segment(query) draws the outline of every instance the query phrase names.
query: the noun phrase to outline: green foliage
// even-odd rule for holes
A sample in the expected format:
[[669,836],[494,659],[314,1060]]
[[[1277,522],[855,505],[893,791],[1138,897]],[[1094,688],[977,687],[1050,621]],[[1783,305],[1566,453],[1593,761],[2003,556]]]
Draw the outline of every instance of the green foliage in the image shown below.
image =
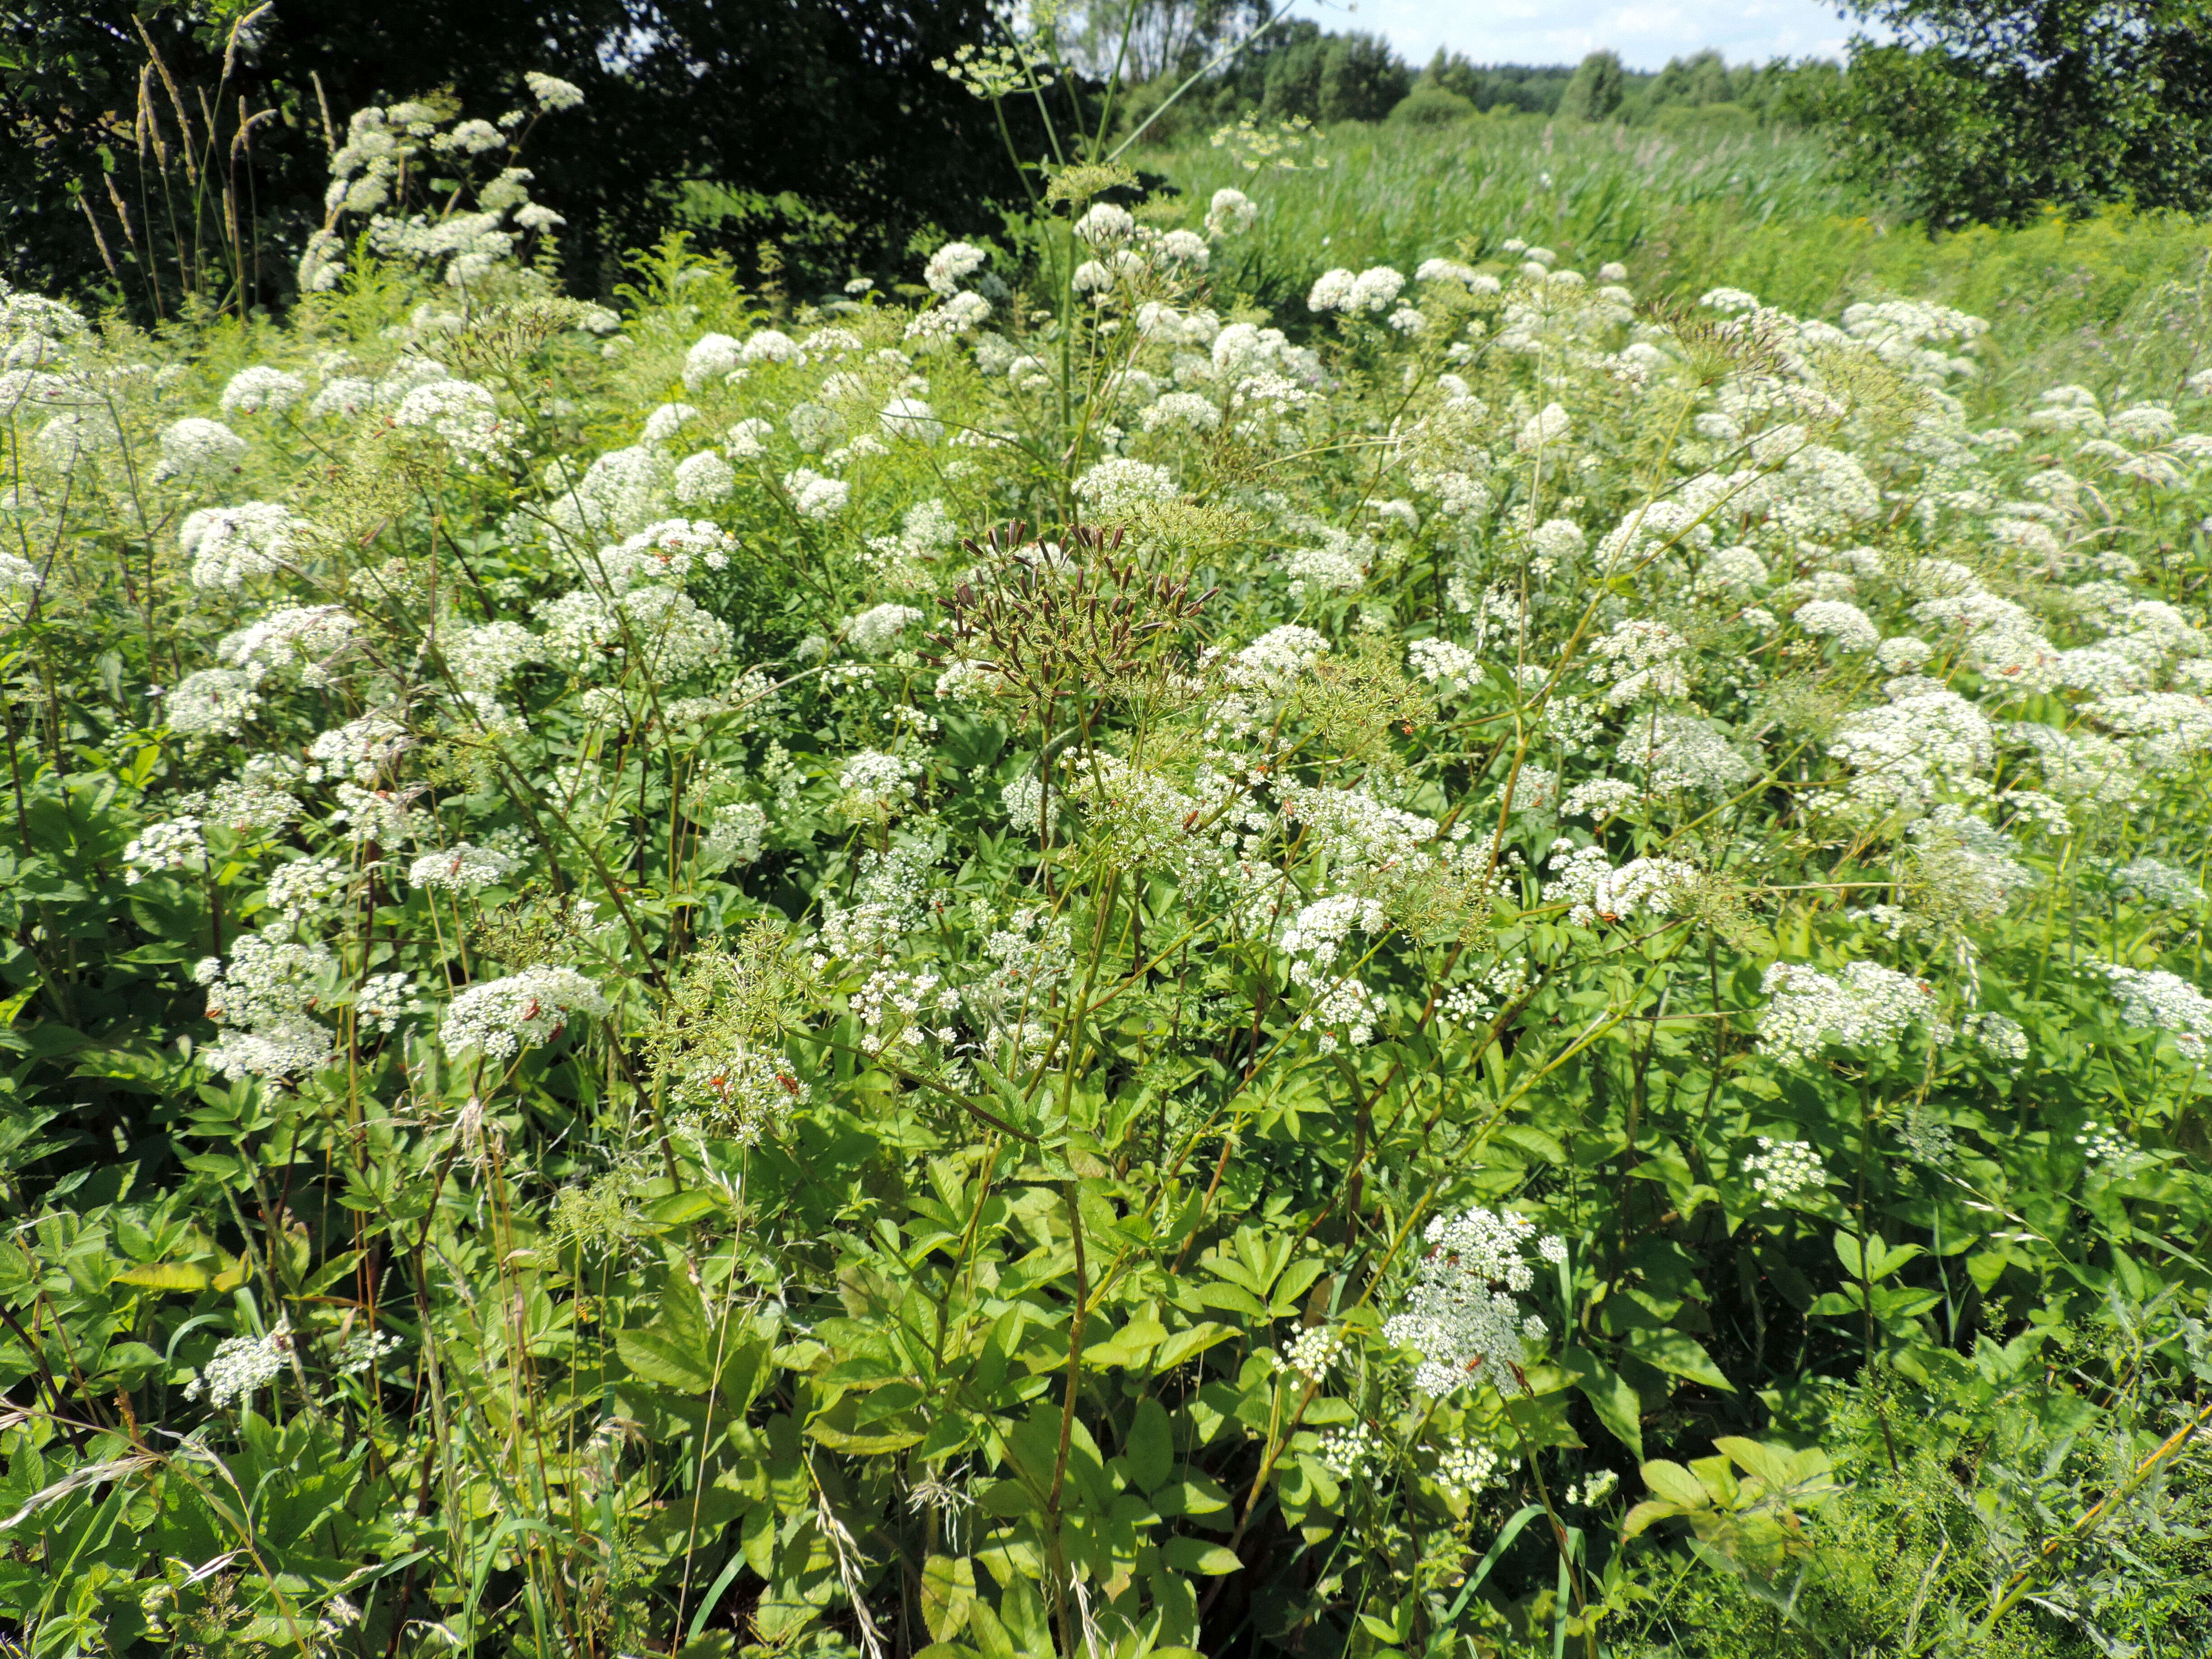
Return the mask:
[[[1315,173],[1262,169],[1142,201],[1097,108],[1002,239],[918,248],[909,289],[794,300],[672,238],[632,264],[618,313],[568,301],[512,254],[362,236],[286,324],[203,317],[156,335],[8,291],[0,704],[0,1612],[33,1652],[1133,1659],[1290,1651],[1359,1658],[2203,1651],[2208,1274],[2204,969],[2212,331],[2162,278],[2172,228],[2117,219],[2094,234],[2160,298],[2112,322],[2113,382],[2044,386],[1992,373],[1978,319],[1911,298],[1807,319],[1734,291],[1638,306],[1632,271],[1569,269],[1548,233],[1604,220],[1502,222],[1389,269],[1310,235]],[[1255,297],[1276,218],[1310,237],[1280,311]],[[1564,151],[1630,181],[1632,135],[1608,124]],[[962,59],[968,83],[1024,96],[1047,64]]]
[[1611,51],[1596,51],[1585,57],[1562,93],[1558,113],[1569,120],[1597,121],[1611,118],[1620,108],[1626,93],[1625,73],[1618,55]]
[[1510,112],[1550,115],[1557,112],[1561,95],[1574,73],[1574,66],[1477,65],[1461,54],[1440,49],[1423,73],[1423,82],[1457,94],[1485,112],[1501,106]]
[[[550,72],[584,89],[585,104],[532,139],[533,194],[566,216],[561,269],[577,289],[605,295],[620,280],[623,252],[658,238],[693,180],[708,179],[744,205],[692,217],[702,240],[749,263],[760,240],[789,236],[827,286],[862,268],[887,272],[915,231],[989,198],[1020,199],[992,110],[931,67],[988,30],[981,0],[933,0],[880,18],[829,3],[786,7],[662,3],[647,27],[617,0],[578,0],[554,8],[520,0],[404,0],[375,5],[131,3],[129,0],[30,0],[0,15],[0,216],[13,276],[40,289],[121,301],[146,324],[177,315],[181,286],[215,305],[283,305],[304,240],[324,218],[325,168],[352,111],[422,94],[486,118],[532,106],[525,73]],[[1026,148],[1041,143],[1035,111],[1007,113]]]
[[[1863,213],[1864,198],[1837,179],[1819,137],[1771,126],[1741,134],[1672,136],[1610,124],[1537,123],[1499,106],[1487,118],[1426,130],[1392,124],[1328,132],[1320,149],[1331,166],[1269,179],[1270,212],[1249,239],[1223,250],[1222,281],[1279,310],[1291,325],[1317,263],[1415,268],[1422,259],[1459,252],[1492,253],[1515,235],[1540,243],[1589,268],[1617,258],[1638,264],[1644,288],[1686,289],[1690,299],[1711,285],[1713,261],[1732,258],[1745,244],[1780,252],[1815,226],[1808,258],[1827,256],[1826,219]],[[1226,154],[1201,139],[1143,153],[1144,165],[1204,203],[1216,189],[1252,182]],[[1767,289],[1814,308],[1830,303],[1832,287],[1808,295],[1786,270]],[[1676,276],[1675,248],[1694,248],[1698,267]]]
[[[1270,120],[1296,118],[1326,123],[1381,120],[1406,99],[1414,77],[1382,39],[1367,33],[1326,32],[1309,19],[1285,21],[1254,36],[1216,72],[1182,93],[1175,106],[1146,129],[1154,141],[1212,129],[1250,110]],[[1125,131],[1147,121],[1201,64],[1187,61],[1152,81],[1133,88],[1122,112]]]
[[1836,112],[1843,155],[1856,173],[1895,192],[1911,216],[1946,228],[1969,222],[2022,223],[2051,204],[2077,212],[2103,203],[2126,202],[2142,209],[2201,210],[2212,179],[2212,14],[2200,0],[2142,0],[2118,6],[2070,0],[1869,0],[1857,13],[1904,34],[1909,45],[1884,45],[1857,38]]
[[1448,125],[1477,114],[1476,106],[1468,98],[1425,77],[1407,97],[1393,107],[1389,118],[1395,124],[1429,126]]

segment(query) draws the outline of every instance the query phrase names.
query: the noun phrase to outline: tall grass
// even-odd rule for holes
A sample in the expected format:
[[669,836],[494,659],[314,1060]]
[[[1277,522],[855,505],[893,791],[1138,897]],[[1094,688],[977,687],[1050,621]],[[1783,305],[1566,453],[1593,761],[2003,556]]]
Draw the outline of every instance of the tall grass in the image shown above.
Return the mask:
[[1257,230],[1215,273],[1221,287],[1300,315],[1306,286],[1325,267],[1389,264],[1407,270],[1431,255],[1497,256],[1512,236],[1547,246],[1584,270],[1620,259],[1638,294],[1686,300],[1721,284],[1743,288],[1799,314],[1832,315],[1854,301],[1896,296],[1933,299],[1989,319],[1975,400],[1993,408],[2062,379],[2143,396],[2168,395],[2192,368],[2207,310],[2212,225],[2181,215],[2112,210],[2080,221],[2054,214],[2028,226],[1931,235],[1843,180],[1820,133],[1778,128],[1745,132],[1736,122],[1683,122],[1667,132],[1494,115],[1439,128],[1354,125],[1328,134],[1326,169],[1249,175],[1203,139],[1148,152],[1142,165],[1201,198],[1225,184],[1249,190],[1263,204]]
[[1516,235],[1590,267],[1661,241],[1692,210],[1744,228],[1860,210],[1863,202],[1835,179],[1820,142],[1795,131],[1676,136],[1617,127],[1492,115],[1438,129],[1387,125],[1340,128],[1323,146],[1326,169],[1251,175],[1203,140],[1146,155],[1142,164],[1197,196],[1231,185],[1251,191],[1263,205],[1259,227],[1223,276],[1267,301],[1302,296],[1314,273],[1327,265],[1392,264],[1409,270],[1425,258],[1446,254],[1492,254]]

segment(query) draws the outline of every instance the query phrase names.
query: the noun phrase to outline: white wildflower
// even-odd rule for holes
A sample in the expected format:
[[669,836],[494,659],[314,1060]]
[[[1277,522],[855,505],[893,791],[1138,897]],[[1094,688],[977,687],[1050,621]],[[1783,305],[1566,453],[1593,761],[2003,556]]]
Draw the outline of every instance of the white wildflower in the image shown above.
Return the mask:
[[1526,1340],[1543,1335],[1541,1322],[1523,1316],[1515,1297],[1533,1287],[1535,1270],[1523,1251],[1532,1243],[1542,1248],[1533,1223],[1515,1212],[1473,1208],[1456,1217],[1434,1218],[1425,1232],[1431,1249],[1416,1270],[1416,1279],[1401,1311],[1385,1322],[1385,1340],[1422,1355],[1415,1385],[1438,1400],[1474,1382],[1487,1380],[1505,1395],[1526,1391],[1520,1375],[1527,1361]]
[[1829,1178],[1820,1155],[1810,1143],[1762,1136],[1758,1138],[1759,1152],[1745,1157],[1742,1168],[1755,1191],[1763,1200],[1779,1204],[1822,1189]]
[[579,1016],[604,1017],[611,1011],[608,1000],[595,983],[569,968],[541,963],[507,977],[470,986],[459,993],[449,1005],[441,1025],[441,1040],[450,1054],[478,1053],[493,1060],[510,1060],[523,1048],[552,1042]]

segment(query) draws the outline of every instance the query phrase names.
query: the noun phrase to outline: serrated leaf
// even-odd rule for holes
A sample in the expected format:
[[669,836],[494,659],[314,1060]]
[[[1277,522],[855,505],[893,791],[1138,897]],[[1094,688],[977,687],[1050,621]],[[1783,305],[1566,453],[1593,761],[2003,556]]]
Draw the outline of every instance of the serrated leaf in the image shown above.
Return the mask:
[[1663,1502],[1681,1509],[1704,1508],[1711,1504],[1711,1495],[1702,1482],[1686,1467],[1668,1460],[1652,1460],[1640,1464],[1640,1471],[1647,1486]]
[[976,1589],[973,1561],[969,1559],[932,1554],[924,1564],[921,1584],[921,1600],[925,1622],[934,1641],[944,1642],[964,1628],[975,1601]]
[[711,1358],[663,1325],[623,1330],[617,1334],[616,1345],[618,1356],[632,1374],[647,1382],[691,1395],[705,1395],[712,1382]]

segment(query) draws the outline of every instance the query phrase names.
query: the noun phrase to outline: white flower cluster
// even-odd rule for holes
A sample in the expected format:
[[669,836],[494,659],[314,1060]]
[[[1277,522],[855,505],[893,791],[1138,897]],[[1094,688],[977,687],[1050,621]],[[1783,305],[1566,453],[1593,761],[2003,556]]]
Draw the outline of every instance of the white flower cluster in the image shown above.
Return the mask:
[[236,736],[261,705],[247,675],[234,669],[211,669],[195,672],[164,695],[161,720],[175,734],[193,738]]
[[702,868],[716,870],[756,863],[764,852],[769,821],[765,810],[755,802],[744,801],[726,804],[715,808],[699,849]]
[[1774,963],[1762,977],[1761,990],[1771,1000],[1759,1018],[1760,1050],[1793,1065],[1811,1061],[1829,1044],[1862,1050],[1894,1041],[1916,1022],[1924,1026],[1939,1044],[1950,1036],[1936,1018],[1936,995],[1925,982],[1862,959],[1849,963],[1833,978],[1802,963]]
[[1520,1466],[1519,1458],[1507,1458],[1492,1448],[1464,1441],[1455,1442],[1443,1450],[1438,1458],[1437,1477],[1439,1483],[1473,1496],[1492,1487],[1504,1487]]
[[2114,1126],[2101,1125],[2094,1119],[2085,1121],[2080,1132],[2074,1137],[2075,1144],[2082,1148],[2087,1162],[2110,1173],[2124,1173],[2140,1156],[2139,1148]]
[[123,854],[126,884],[137,884],[149,874],[169,870],[204,871],[207,848],[200,818],[186,816],[149,825],[127,844]]
[[811,1089],[781,1055],[740,1042],[694,1059],[677,1076],[671,1096],[679,1108],[698,1115],[702,1130],[715,1136],[752,1146],[782,1125],[793,1111],[811,1099]]
[[1075,492],[1094,515],[1105,521],[1127,518],[1148,503],[1176,498],[1178,492],[1172,475],[1166,468],[1132,459],[1113,458],[1092,465],[1074,483]]
[[1340,1328],[1324,1324],[1305,1328],[1285,1346],[1285,1363],[1291,1369],[1316,1384],[1322,1382],[1346,1351],[1347,1342]]
[[1620,623],[1592,643],[1591,678],[1607,684],[1603,701],[1614,708],[1648,699],[1656,701],[1686,697],[1690,689],[1680,660],[1688,646],[1683,636],[1664,623],[1649,619],[1632,619]]
[[498,883],[513,871],[514,861],[500,852],[460,842],[448,850],[423,854],[411,863],[407,878],[412,886],[457,892],[473,892]]
[[1223,673],[1224,682],[1233,687],[1279,695],[1287,690],[1331,648],[1328,641],[1313,629],[1297,624],[1286,624],[1273,629],[1233,654]]
[[1828,1178],[1824,1162],[1817,1150],[1810,1143],[1760,1136],[1756,1142],[1760,1151],[1745,1157],[1742,1167],[1757,1194],[1771,1203],[1784,1203],[1808,1193],[1816,1193],[1825,1187]]
[[1320,1462],[1341,1480],[1351,1483],[1363,1480],[1382,1452],[1378,1437],[1367,1422],[1361,1420],[1328,1431],[1322,1436],[1316,1451]]
[[246,580],[281,570],[298,550],[308,526],[283,505],[251,501],[237,507],[200,508],[186,517],[179,528],[179,546],[191,560],[189,580],[197,587],[236,589]]
[[151,474],[155,482],[172,480],[198,481],[237,471],[247,448],[246,440],[216,420],[189,416],[169,424],[158,436],[159,457]]
[[1416,1387],[1440,1400],[1478,1381],[1488,1381],[1502,1393],[1525,1392],[1519,1375],[1527,1360],[1526,1341],[1541,1339],[1547,1330],[1540,1318],[1522,1315],[1516,1297],[1534,1284],[1534,1267],[1522,1252],[1531,1243],[1546,1261],[1564,1260],[1565,1242],[1553,1235],[1538,1238],[1534,1224],[1519,1214],[1475,1207],[1455,1218],[1436,1218],[1425,1231],[1430,1247],[1402,1310],[1385,1323],[1384,1336],[1395,1346],[1413,1349],[1423,1357],[1415,1376]]
[[572,969],[540,963],[511,976],[472,985],[461,991],[448,1006],[441,1027],[441,1039],[450,1054],[480,1054],[494,1061],[512,1059],[524,1048],[551,1042],[579,1016],[604,1018],[610,1011],[610,1003],[596,984]]
[[1408,669],[1430,684],[1440,684],[1450,690],[1468,690],[1482,683],[1481,659],[1475,652],[1449,641],[1435,638],[1423,638],[1412,641],[1407,648]]
[[283,1372],[292,1350],[289,1322],[282,1321],[265,1335],[231,1337],[220,1344],[208,1364],[185,1389],[186,1399],[204,1399],[210,1406],[221,1409],[240,1399],[247,1399],[272,1382]]
[[2115,890],[2123,895],[2177,909],[2192,909],[2205,903],[2206,894],[2197,881],[2187,872],[2154,857],[2140,856],[2114,868],[2109,878]]
[[1310,1001],[1299,1024],[1322,1028],[1317,1042],[1322,1054],[1334,1052],[1342,1040],[1358,1047],[1372,1041],[1374,1023],[1388,1011],[1385,1000],[1338,963],[1352,933],[1373,934],[1384,926],[1383,908],[1379,902],[1352,894],[1335,894],[1302,906],[1281,934],[1279,945],[1289,959],[1289,981],[1309,994]]
[[1347,269],[1333,269],[1324,272],[1314,283],[1308,295],[1308,308],[1317,313],[1340,313],[1353,315],[1378,314],[1389,309],[1403,289],[1406,279],[1400,271],[1387,266],[1373,266],[1356,274]]
[[838,786],[853,816],[860,816],[898,812],[914,801],[916,780],[926,774],[924,764],[909,757],[878,750],[862,750],[848,760],[839,770]]
[[850,495],[850,485],[843,480],[830,477],[807,468],[799,468],[785,475],[781,484],[791,498],[793,508],[801,518],[820,521],[835,517],[844,510]]
[[1026,836],[1035,838],[1044,833],[1046,826],[1039,818],[1042,810],[1053,826],[1056,828],[1061,810],[1056,799],[1047,808],[1043,781],[1033,773],[1024,773],[1001,788],[1001,801],[1012,827]]
[[1797,608],[1791,619],[1807,634],[1833,639],[1842,649],[1859,653],[1875,650],[1881,642],[1880,629],[1856,605],[1840,600],[1814,599]]
[[2124,1021],[2136,1028],[2163,1030],[2172,1034],[2177,1046],[2192,1061],[2204,1059],[2208,1037],[2212,1039],[2212,1001],[2181,977],[2165,970],[2136,969],[2116,963],[2093,964],[2093,970],[2101,972],[2112,984]]
[[952,1034],[949,1030],[932,1030],[924,1017],[951,1010],[954,997],[936,973],[913,973],[886,968],[875,970],[852,1000],[852,1009],[862,1025],[859,1048],[870,1055],[880,1055],[894,1043],[920,1050],[933,1035],[949,1042]]
[[302,685],[317,688],[331,684],[330,661],[351,645],[359,627],[355,618],[338,605],[279,608],[248,628],[227,635],[216,646],[216,657],[246,674],[249,685],[258,686],[270,674],[288,667],[298,667]]
[[1563,817],[1589,816],[1595,824],[1628,810],[1645,799],[1644,792],[1635,784],[1626,780],[1602,777],[1586,781],[1567,792],[1559,809]]
[[821,939],[830,956],[848,959],[878,957],[889,951],[921,920],[934,858],[927,848],[898,843],[884,853],[867,852],[861,856],[849,906],[825,898],[822,907]]
[[471,465],[497,458],[514,446],[513,429],[499,415],[496,398],[489,388],[471,381],[449,378],[428,381],[408,392],[391,416],[395,427],[423,430],[441,440],[455,458]]
[[1879,815],[1891,811],[1917,812],[1945,789],[1978,793],[1987,787],[1981,779],[1994,757],[1994,730],[1985,713],[1948,688],[1933,687],[1899,697],[1890,706],[1853,712],[1839,722],[1828,752],[1849,766],[1853,775],[1849,793],[1837,793],[1823,803],[1833,810]]
[[847,643],[854,649],[868,654],[878,654],[890,647],[908,627],[924,619],[925,612],[915,607],[886,602],[859,614],[847,623],[844,632]]
[[270,872],[264,895],[268,904],[290,923],[317,920],[339,906],[352,884],[352,872],[346,866],[333,859],[308,857],[286,861]]
[[207,1017],[228,1028],[216,1045],[205,1051],[205,1060],[233,1081],[247,1075],[279,1079],[295,1078],[326,1064],[334,1052],[331,1033],[311,1016],[321,1003],[338,966],[335,956],[321,943],[289,941],[272,929],[239,937],[228,963],[210,956],[195,967],[193,979],[207,989]]
[[236,372],[226,384],[218,402],[224,414],[266,412],[276,414],[290,408],[307,394],[307,381],[300,375],[267,365],[254,365]]
[[1638,857],[1615,869],[1601,846],[1581,846],[1563,838],[1553,842],[1549,867],[1558,873],[1543,885],[1542,898],[1545,904],[1568,904],[1570,922],[1586,927],[1632,919],[1639,914],[1662,918],[1672,914],[1679,898],[1696,885],[1698,870],[1685,860],[1662,857]]

